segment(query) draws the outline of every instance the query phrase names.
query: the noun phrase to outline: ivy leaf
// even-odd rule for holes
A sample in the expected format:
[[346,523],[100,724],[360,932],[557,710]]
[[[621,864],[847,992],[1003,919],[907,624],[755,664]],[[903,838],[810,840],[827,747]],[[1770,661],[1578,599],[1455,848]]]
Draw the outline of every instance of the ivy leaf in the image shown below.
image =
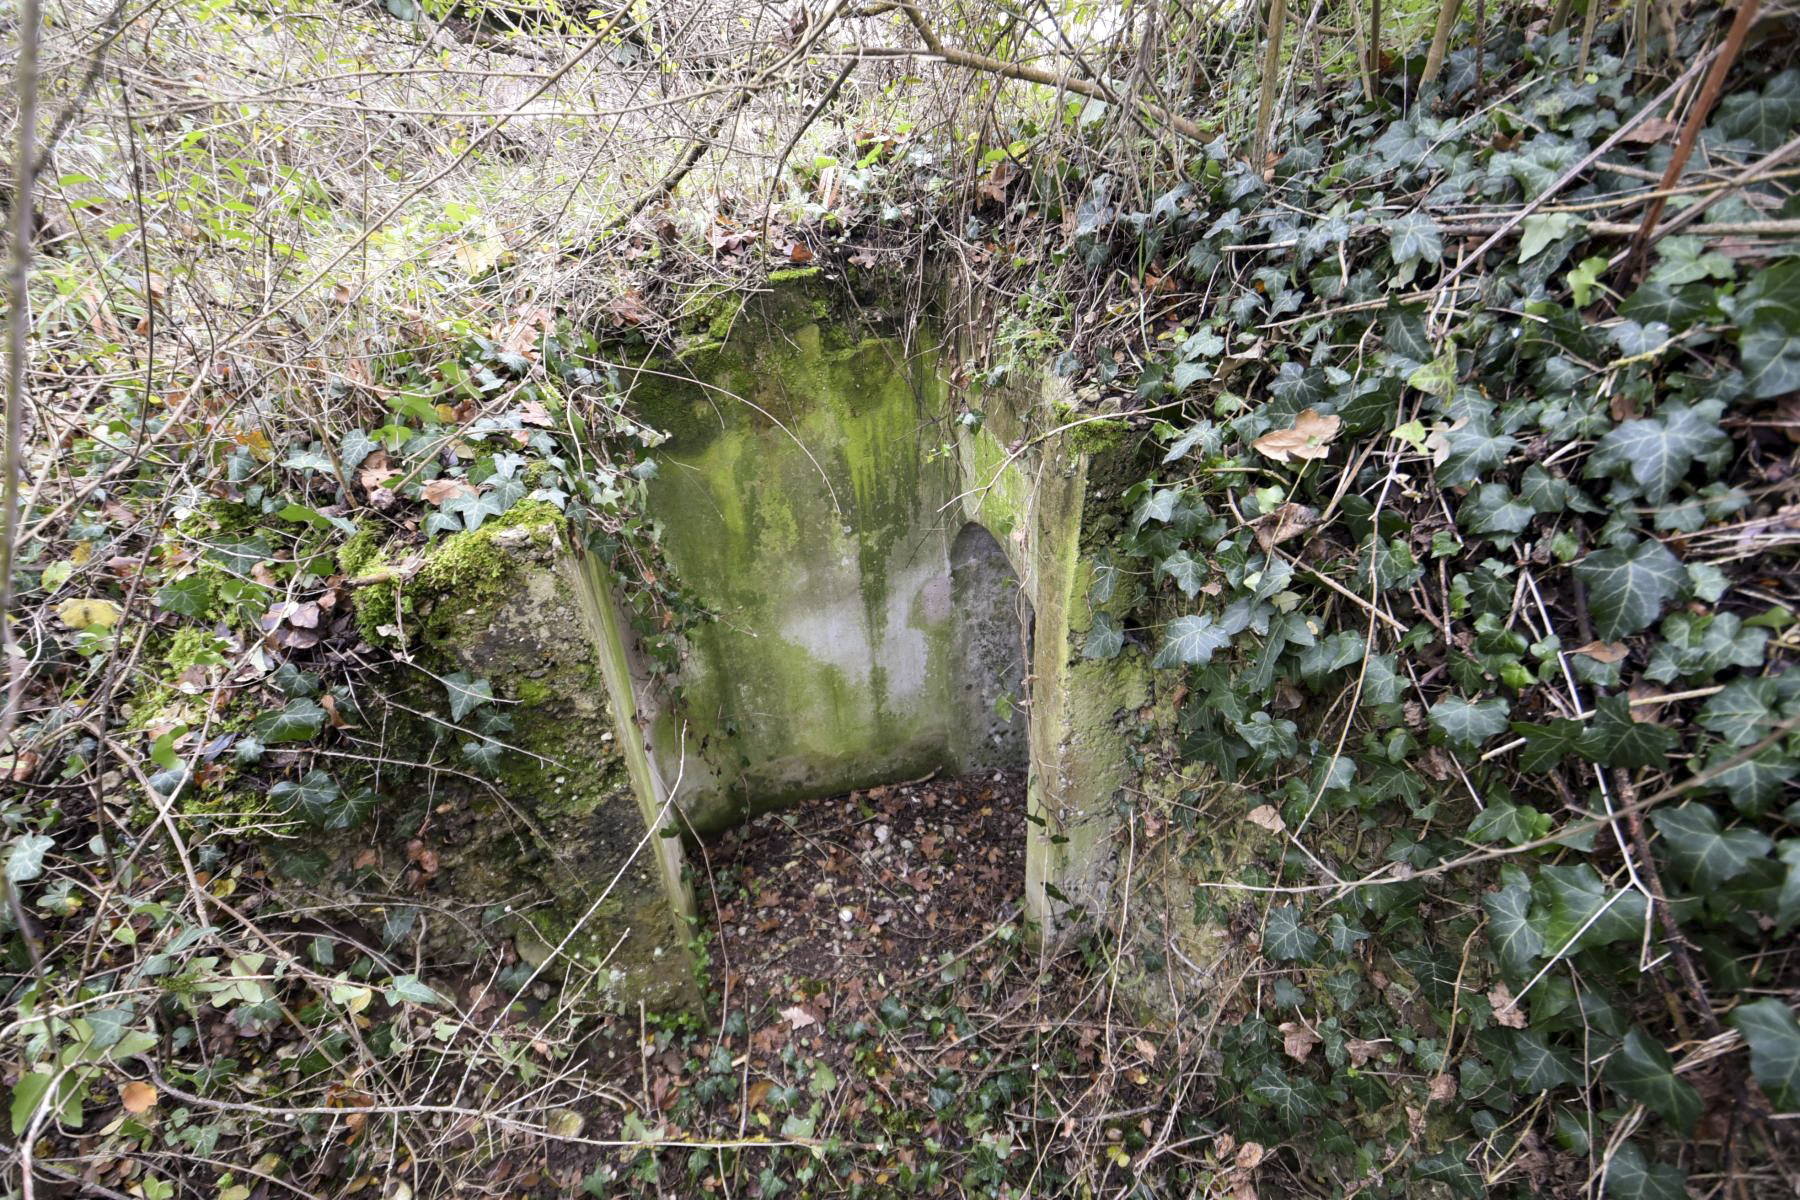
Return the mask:
[[45,856],[54,844],[54,839],[42,834],[27,832],[14,839],[5,864],[4,873],[7,881],[15,885],[30,882],[40,877]]
[[1457,514],[1459,523],[1473,533],[1509,539],[1526,529],[1535,515],[1533,507],[1516,499],[1504,483],[1486,483],[1475,490],[1461,506]]
[[1722,830],[1716,812],[1706,804],[1691,801],[1673,809],[1661,809],[1651,814],[1651,820],[1668,848],[1670,859],[1700,892],[1709,892],[1744,872],[1752,860],[1767,856],[1773,848],[1772,840],[1755,830],[1741,828]]
[[1473,748],[1508,728],[1509,706],[1507,700],[1496,698],[1473,702],[1457,697],[1449,697],[1431,706],[1428,714],[1431,725],[1443,733],[1447,740],[1458,747]]
[[264,713],[254,721],[252,727],[260,740],[268,744],[308,741],[316,736],[325,723],[327,713],[311,699],[301,697],[290,700],[281,709]]
[[1635,721],[1631,716],[1628,696],[1622,695],[1601,697],[1596,704],[1596,714],[1592,726],[1581,740],[1581,753],[1591,761],[1614,767],[1633,768],[1659,766],[1666,762],[1668,752],[1679,742],[1677,732],[1652,723]]
[[1605,1170],[1605,1195],[1611,1200],[1688,1200],[1685,1172],[1664,1164],[1647,1162],[1642,1152],[1634,1143],[1627,1141],[1616,1150]]
[[1207,569],[1205,564],[1192,558],[1187,550],[1183,549],[1161,561],[1156,568],[1156,577],[1158,581],[1165,577],[1173,579],[1184,595],[1191,599],[1198,594],[1205,580]]
[[1580,223],[1573,213],[1537,213],[1524,218],[1521,232],[1519,262],[1523,264],[1539,254],[1551,244],[1569,233]]
[[331,776],[322,770],[315,769],[307,772],[299,781],[280,781],[270,788],[269,797],[272,802],[283,807],[286,811],[300,815],[311,824],[323,828],[347,828],[347,826],[331,824],[341,793],[339,786]]
[[1579,1083],[1581,1075],[1566,1052],[1550,1045],[1542,1032],[1534,1030],[1514,1031],[1511,1074],[1525,1090],[1544,1093],[1554,1087]]
[[1723,407],[1716,401],[1693,406],[1668,405],[1660,417],[1626,421],[1601,438],[1587,466],[1588,477],[1608,476],[1630,480],[1650,504],[1662,504],[1697,459],[1711,463],[1729,451],[1730,439],[1717,425]]
[[1731,1015],[1730,1022],[1743,1036],[1750,1049],[1752,1073],[1778,1112],[1800,1111],[1800,1026],[1793,1009],[1778,999],[1769,997],[1740,1005]]
[[372,453],[378,448],[379,444],[366,432],[360,429],[353,429],[342,438],[339,448],[339,458],[345,471],[354,471]]
[[493,700],[493,692],[489,679],[473,679],[465,672],[459,671],[446,676],[442,680],[447,690],[452,719],[459,722],[474,709]]
[[1397,265],[1418,261],[1435,264],[1441,261],[1443,244],[1440,225],[1422,211],[1413,211],[1387,223],[1392,260]]
[[1611,891],[1593,868],[1584,863],[1566,866],[1546,866],[1538,870],[1535,883],[1537,895],[1544,903],[1548,918],[1540,928],[1547,947],[1559,953],[1640,937],[1648,905],[1642,894],[1628,887]]
[[1123,632],[1116,618],[1111,613],[1100,612],[1095,614],[1083,650],[1083,656],[1088,659],[1107,660],[1116,657],[1121,650],[1124,642]]
[[1482,905],[1489,919],[1489,940],[1504,966],[1515,975],[1522,975],[1529,970],[1544,950],[1544,939],[1529,917],[1532,898],[1530,885],[1522,881],[1517,881],[1499,890],[1485,894],[1482,898]]
[[1180,489],[1174,488],[1155,489],[1141,502],[1133,518],[1133,529],[1140,528],[1150,519],[1165,523],[1171,519]]
[[211,586],[207,579],[200,575],[191,575],[185,578],[172,580],[161,587],[155,594],[154,603],[158,607],[178,615],[196,618],[204,616],[211,604]]
[[1669,340],[1670,326],[1658,320],[1644,323],[1635,320],[1625,319],[1608,331],[1608,337],[1625,357],[1634,357],[1651,353]]
[[1196,383],[1202,382],[1213,378],[1214,372],[1210,364],[1202,362],[1184,361],[1176,364],[1171,373],[1171,379],[1177,396]]
[[1408,385],[1428,395],[1444,400],[1454,394],[1458,368],[1457,355],[1454,345],[1446,345],[1443,352],[1410,373],[1407,379]]
[[1666,604],[1682,592],[1687,577],[1678,558],[1656,540],[1641,540],[1628,547],[1615,547],[1591,553],[1572,569],[1588,590],[1588,602],[1597,637],[1610,642],[1645,629],[1658,617]]
[[1747,746],[1760,740],[1767,735],[1778,719],[1777,707],[1778,697],[1777,682],[1772,678],[1735,679],[1719,693],[1709,698],[1699,714],[1699,722],[1703,727],[1724,737],[1729,745],[1735,747]]
[[1320,1111],[1318,1086],[1303,1078],[1296,1082],[1272,1063],[1267,1063],[1250,1085],[1255,1094],[1271,1105],[1278,1119],[1288,1128],[1295,1128],[1305,1119]]
[[386,1001],[392,1005],[407,1003],[436,1006],[446,1004],[445,999],[433,989],[424,983],[415,975],[408,974],[393,977],[385,992]]
[[1444,453],[1442,463],[1435,471],[1438,482],[1446,486],[1462,486],[1474,482],[1483,474],[1500,466],[1518,443],[1510,434],[1492,432],[1490,416],[1478,415],[1469,418],[1466,423],[1443,434]]
[[1395,656],[1390,653],[1368,656],[1363,681],[1361,702],[1366,705],[1380,705],[1397,703],[1405,692],[1406,679],[1397,672]]
[[1203,420],[1191,427],[1171,444],[1162,461],[1165,466],[1184,458],[1197,446],[1205,453],[1216,453],[1222,445],[1222,434],[1212,422]]
[[1468,835],[1473,842],[1488,843],[1503,840],[1513,845],[1519,845],[1545,835],[1551,826],[1549,817],[1530,806],[1521,806],[1499,799],[1490,802],[1487,807],[1476,816],[1469,826]]
[[1663,1046],[1634,1026],[1607,1062],[1603,1074],[1604,1080],[1622,1095],[1645,1105],[1684,1133],[1691,1134],[1702,1109],[1701,1097],[1693,1086],[1675,1075],[1673,1059]]
[[1719,103],[1713,124],[1729,138],[1747,141],[1761,151],[1770,151],[1780,147],[1800,124],[1800,71],[1790,68],[1771,78],[1760,93],[1748,89],[1730,94]]
[[504,755],[504,747],[502,743],[492,738],[484,737],[480,740],[463,743],[460,749],[464,759],[473,763],[491,773],[496,771]]
[[1800,329],[1785,322],[1763,321],[1740,331],[1739,349],[1743,372],[1753,397],[1760,399],[1774,398],[1800,388]]
[[1262,948],[1265,955],[1277,961],[1295,961],[1310,962],[1316,954],[1320,941],[1319,935],[1301,923],[1298,909],[1290,905],[1282,905],[1270,909],[1262,941]]
[[1215,652],[1229,643],[1229,637],[1210,615],[1201,614],[1181,617],[1170,623],[1165,632],[1164,641],[1151,665],[1157,669],[1180,665],[1202,665],[1210,661]]
[[1578,752],[1587,733],[1586,727],[1578,720],[1554,719],[1546,723],[1513,722],[1510,727],[1513,734],[1526,738],[1526,744],[1520,751],[1518,765],[1520,770],[1529,773],[1540,773],[1554,769],[1567,754]]
[[[1787,782],[1800,773],[1800,764],[1779,746],[1770,746],[1748,759],[1721,770],[1710,781],[1707,790],[1726,794],[1736,809],[1748,816],[1762,816],[1771,802],[1785,794]],[[1720,746],[1707,758],[1706,769],[1721,767],[1738,753],[1729,747]]]

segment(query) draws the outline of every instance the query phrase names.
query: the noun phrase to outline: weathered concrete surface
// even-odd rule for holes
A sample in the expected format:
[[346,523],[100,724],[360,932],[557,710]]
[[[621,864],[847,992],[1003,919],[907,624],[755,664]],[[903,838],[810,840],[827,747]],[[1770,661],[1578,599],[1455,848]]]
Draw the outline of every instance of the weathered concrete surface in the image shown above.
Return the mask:
[[[410,643],[415,661],[429,673],[395,685],[425,717],[421,742],[437,742],[436,758],[453,763],[461,744],[479,739],[474,713],[455,723],[437,678],[459,670],[489,682],[496,700],[485,709],[510,719],[511,728],[490,734],[506,747],[490,783],[467,763],[455,774],[420,781],[434,788],[423,838],[438,857],[439,869],[424,885],[420,904],[475,915],[443,930],[464,951],[471,933],[513,938],[518,954],[555,982],[592,976],[620,1004],[644,1002],[658,1008],[697,1008],[699,993],[689,943],[693,899],[683,876],[680,840],[656,836],[656,798],[645,785],[643,741],[630,712],[630,680],[632,660],[589,563],[565,546],[561,520],[548,506],[524,507],[509,519],[445,539],[400,594],[416,633]],[[416,825],[386,832],[398,844],[417,834]],[[392,597],[375,597],[371,603],[392,609]]]
[[[999,736],[991,711],[1001,692],[1019,693],[1017,650],[1010,681],[1004,665],[967,670],[968,653],[1008,652],[991,631],[997,611],[1014,603],[1005,570],[970,571],[960,596],[951,569],[951,541],[959,528],[945,391],[933,349],[909,350],[899,336],[834,305],[835,285],[801,279],[780,285],[743,307],[726,341],[691,353],[659,374],[639,376],[633,396],[647,423],[669,432],[648,506],[665,528],[665,548],[682,585],[719,616],[691,636],[679,695],[661,707],[652,733],[662,774],[682,781],[678,799],[695,829],[717,829],[763,808],[965,766],[1023,762],[1023,742]],[[984,632],[958,634],[969,613]],[[980,720],[982,735],[967,737],[968,721]]]
[[1065,390],[1055,381],[1033,379],[992,389],[980,397],[984,421],[960,429],[957,442],[961,503],[967,518],[994,532],[1020,579],[1034,615],[1029,696],[1029,762],[1026,911],[1051,935],[1072,907],[1094,914],[1105,910],[1115,875],[1117,804],[1133,773],[1124,725],[1147,696],[1148,670],[1138,654],[1092,662],[1081,657],[1080,643],[1094,616],[1089,597],[1096,563],[1084,550],[1084,505],[1093,459],[1057,430],[1058,414],[1067,411]]

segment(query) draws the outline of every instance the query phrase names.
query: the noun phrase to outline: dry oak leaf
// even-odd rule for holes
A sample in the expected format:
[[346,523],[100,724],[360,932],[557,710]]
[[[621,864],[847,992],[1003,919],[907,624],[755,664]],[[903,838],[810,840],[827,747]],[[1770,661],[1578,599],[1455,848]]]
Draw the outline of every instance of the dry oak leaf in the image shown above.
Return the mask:
[[1572,653],[1583,655],[1594,659],[1602,663],[1608,664],[1620,661],[1628,655],[1630,649],[1622,643],[1610,643],[1599,641],[1593,641],[1575,649]]
[[124,1085],[120,1090],[121,1103],[127,1112],[134,1115],[143,1113],[157,1103],[158,1095],[156,1088],[151,1084],[140,1081],[133,1081]]
[[781,1015],[795,1030],[819,1023],[816,1018],[802,1006],[797,1005],[779,1010]]
[[1318,514],[1314,508],[1289,501],[1269,513],[1250,521],[1250,525],[1260,546],[1266,553],[1282,542],[1306,530],[1316,522]]
[[1246,816],[1249,822],[1273,833],[1282,832],[1285,828],[1285,822],[1274,806],[1265,804],[1257,807]]
[[1297,415],[1291,428],[1268,432],[1253,442],[1254,449],[1276,462],[1287,463],[1291,458],[1303,460],[1316,460],[1326,458],[1329,453],[1328,445],[1340,433],[1341,421],[1336,415],[1322,416],[1314,409],[1308,408]]

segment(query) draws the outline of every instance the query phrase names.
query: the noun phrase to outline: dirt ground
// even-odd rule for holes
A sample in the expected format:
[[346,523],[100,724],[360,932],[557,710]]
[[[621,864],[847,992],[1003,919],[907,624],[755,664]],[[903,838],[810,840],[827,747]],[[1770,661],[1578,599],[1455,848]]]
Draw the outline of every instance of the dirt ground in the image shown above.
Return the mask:
[[887,786],[767,813],[709,843],[698,858],[700,904],[715,935],[711,966],[716,994],[754,1013],[805,1001],[833,1004],[843,992],[885,991],[900,985],[1018,914],[1024,879],[1025,772],[1016,770]]

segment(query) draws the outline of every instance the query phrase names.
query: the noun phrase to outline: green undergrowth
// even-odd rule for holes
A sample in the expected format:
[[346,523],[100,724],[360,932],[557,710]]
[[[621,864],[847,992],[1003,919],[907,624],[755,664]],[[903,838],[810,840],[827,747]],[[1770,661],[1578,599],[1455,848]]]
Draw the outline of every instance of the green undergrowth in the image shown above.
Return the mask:
[[[1065,290],[1132,314],[1093,330],[1055,362],[1099,421],[1071,432],[1071,446],[1113,452],[1132,409],[1128,479],[1094,490],[1092,622],[1077,638],[1088,660],[1148,659],[1171,706],[1139,729],[1140,794],[1120,811],[1155,892],[1177,915],[1146,917],[1125,957],[1164,996],[1163,1020],[1212,1022],[1210,1110],[1323,1194],[1532,1194],[1597,1185],[1610,1197],[1670,1196],[1745,1161],[1769,1162],[1800,1099],[1793,929],[1800,924],[1800,748],[1790,547],[1763,532],[1778,515],[1792,444],[1772,431],[1800,385],[1800,243],[1778,232],[1747,243],[1707,226],[1800,212],[1791,186],[1720,195],[1700,221],[1655,243],[1640,277],[1619,268],[1620,237],[1598,225],[1630,204],[1667,146],[1629,139],[1573,180],[1562,177],[1645,103],[1612,24],[1601,24],[1584,77],[1573,73],[1580,33],[1494,35],[1479,62],[1466,44],[1406,111],[1348,89],[1300,104],[1267,176],[1217,143],[1182,170],[1128,180],[1099,171],[1069,182],[1070,210],[994,215],[995,240],[1030,241],[1037,220],[1077,230],[1055,260]],[[1780,146],[1800,93],[1789,37],[1768,33],[1772,54],[1740,67],[1701,139],[1710,160],[1741,170]],[[1257,982],[1195,983],[1203,946]],[[1121,1174],[1154,1189],[1175,1169],[1158,1152]],[[1024,293],[1050,265],[1036,262],[1001,286]],[[1487,246],[1485,239],[1532,200],[1548,201]],[[1145,320],[1130,296],[1168,293]]]

